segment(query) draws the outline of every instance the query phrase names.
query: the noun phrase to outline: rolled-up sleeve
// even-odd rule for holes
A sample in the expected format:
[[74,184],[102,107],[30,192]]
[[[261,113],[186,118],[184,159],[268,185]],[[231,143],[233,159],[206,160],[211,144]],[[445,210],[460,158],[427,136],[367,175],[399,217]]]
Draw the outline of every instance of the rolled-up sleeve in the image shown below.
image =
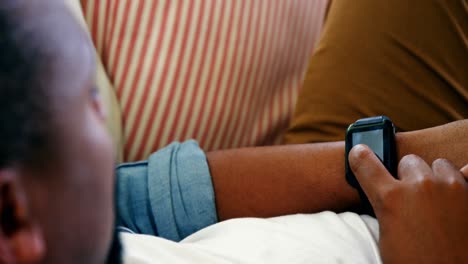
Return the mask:
[[214,193],[206,157],[195,141],[191,140],[183,143],[174,143],[152,154],[147,161],[120,165],[117,169],[117,224],[132,232],[160,236],[171,240],[178,241],[203,228],[217,222]]

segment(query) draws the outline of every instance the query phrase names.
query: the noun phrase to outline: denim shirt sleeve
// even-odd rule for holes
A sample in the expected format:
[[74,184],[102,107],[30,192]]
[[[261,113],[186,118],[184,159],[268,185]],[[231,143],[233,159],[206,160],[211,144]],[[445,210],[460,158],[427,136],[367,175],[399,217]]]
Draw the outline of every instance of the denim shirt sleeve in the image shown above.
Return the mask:
[[183,143],[174,143],[152,154],[147,161],[123,164],[116,169],[117,179],[117,191],[116,195],[117,215],[117,224],[125,230],[136,233],[160,236],[171,240],[178,241],[203,228],[217,222],[214,193],[208,166],[204,152],[200,149],[195,141],[191,140]]

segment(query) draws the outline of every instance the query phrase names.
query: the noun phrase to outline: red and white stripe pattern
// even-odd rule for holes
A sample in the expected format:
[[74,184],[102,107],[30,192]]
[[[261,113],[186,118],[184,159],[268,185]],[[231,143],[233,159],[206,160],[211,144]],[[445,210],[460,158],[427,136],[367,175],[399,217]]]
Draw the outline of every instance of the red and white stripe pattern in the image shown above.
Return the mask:
[[204,150],[208,150],[279,143],[292,113],[300,85],[311,53],[320,33],[328,0],[135,0],[82,0],[84,13],[96,46],[108,75],[116,90],[123,117],[125,143],[124,152],[125,161],[144,159],[149,154],[175,140],[197,139]]

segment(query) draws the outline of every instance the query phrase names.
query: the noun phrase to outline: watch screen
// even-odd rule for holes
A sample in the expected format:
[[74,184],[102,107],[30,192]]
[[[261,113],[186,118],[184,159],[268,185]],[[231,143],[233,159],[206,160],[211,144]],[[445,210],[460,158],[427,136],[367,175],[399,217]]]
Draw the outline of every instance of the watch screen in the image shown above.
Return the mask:
[[379,157],[382,161],[384,160],[383,153],[383,130],[381,129],[376,129],[378,130],[374,130],[359,132],[354,132],[352,135],[352,145],[354,146],[358,144],[364,144],[370,147]]

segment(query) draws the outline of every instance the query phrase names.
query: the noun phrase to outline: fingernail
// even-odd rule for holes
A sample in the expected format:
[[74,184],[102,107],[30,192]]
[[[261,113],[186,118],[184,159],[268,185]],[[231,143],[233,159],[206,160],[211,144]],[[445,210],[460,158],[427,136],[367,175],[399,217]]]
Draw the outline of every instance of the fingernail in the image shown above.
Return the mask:
[[460,172],[464,175],[468,177],[468,164],[466,165],[461,169],[460,168]]

